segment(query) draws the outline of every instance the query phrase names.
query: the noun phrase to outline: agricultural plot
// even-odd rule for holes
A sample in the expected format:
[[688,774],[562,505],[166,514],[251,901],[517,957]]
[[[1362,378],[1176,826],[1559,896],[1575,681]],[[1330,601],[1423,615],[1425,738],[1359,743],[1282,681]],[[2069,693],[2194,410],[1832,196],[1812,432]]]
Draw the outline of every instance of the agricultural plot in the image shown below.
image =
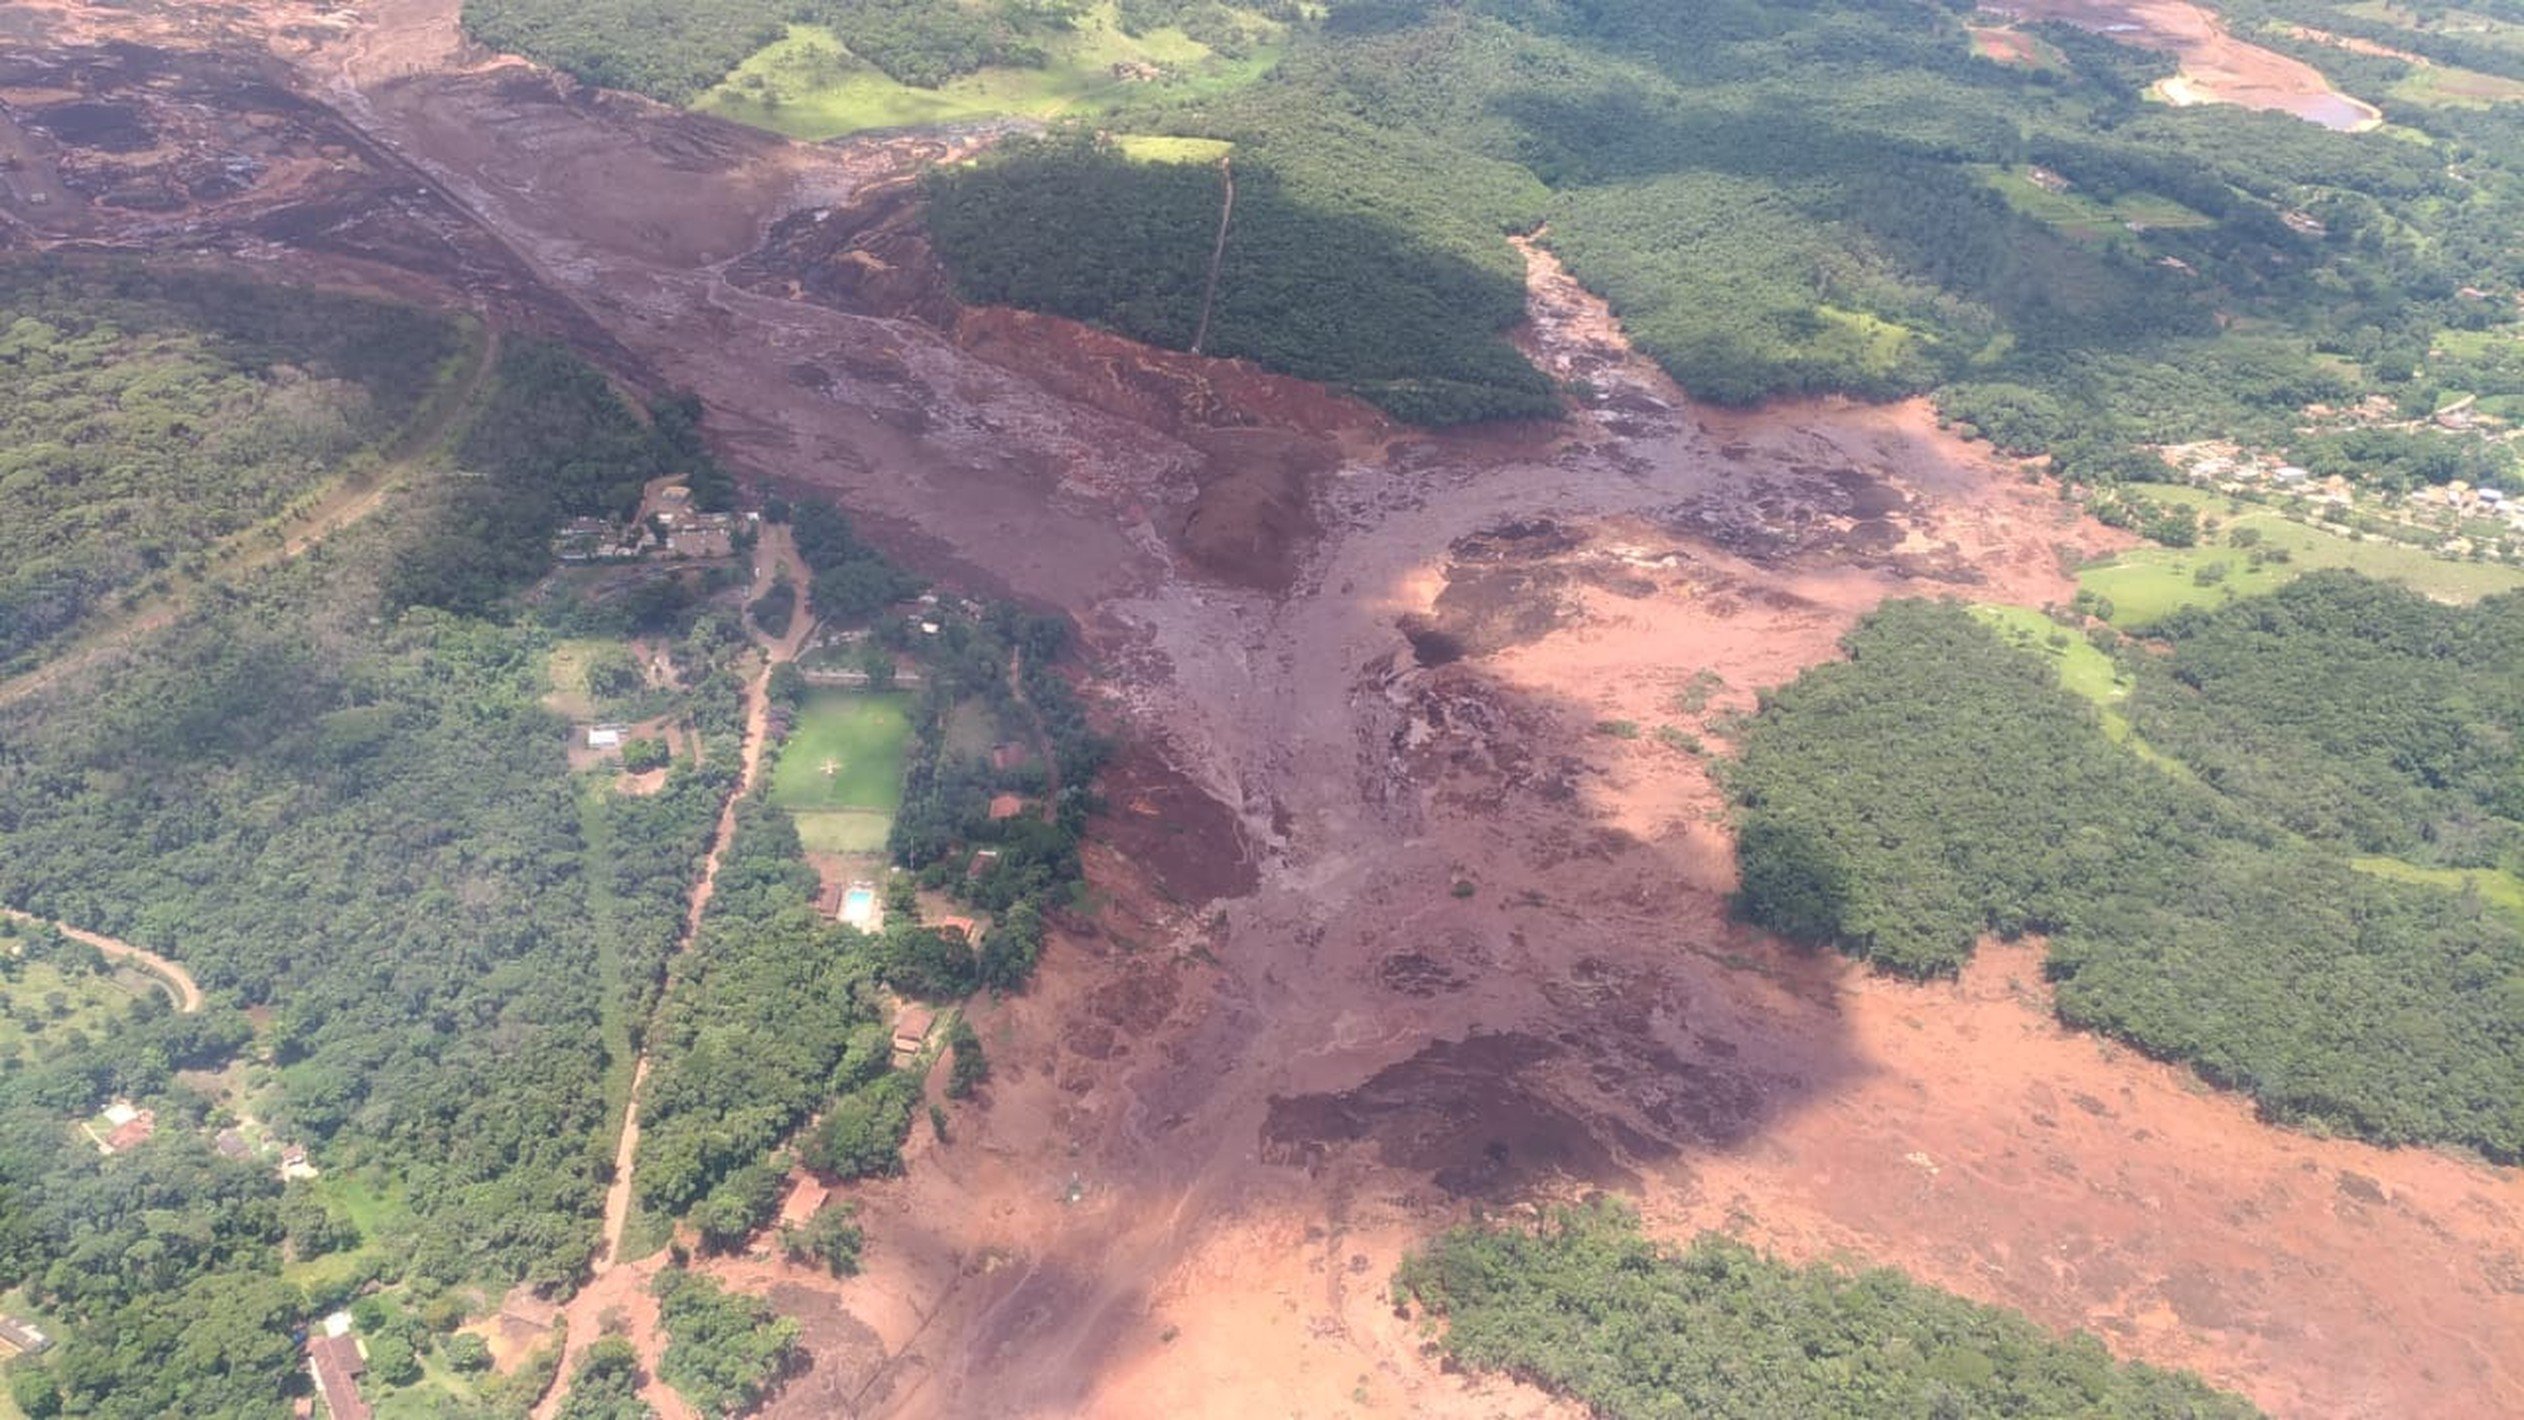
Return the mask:
[[793,814],[803,846],[812,852],[861,853],[881,851],[902,796],[903,767],[912,732],[909,695],[825,690],[807,696],[771,780],[770,802]]
[[[2441,601],[2464,602],[2524,586],[2524,568],[2449,559],[2399,542],[2359,540],[2320,526],[2294,522],[2275,509],[2249,504],[2230,514],[2225,497],[2204,490],[2150,487],[2148,496],[2162,502],[2188,504],[2223,520],[2197,547],[2186,549],[2151,547],[2134,550],[2089,566],[2079,574],[2079,587],[2112,602],[2112,621],[2124,627],[2145,625],[2186,606],[2212,607],[2246,596],[2273,591],[2313,569],[2343,568],[2402,585]],[[2289,560],[2253,562],[2251,550],[2228,543],[2233,530],[2258,529],[2261,549],[2284,549]]]

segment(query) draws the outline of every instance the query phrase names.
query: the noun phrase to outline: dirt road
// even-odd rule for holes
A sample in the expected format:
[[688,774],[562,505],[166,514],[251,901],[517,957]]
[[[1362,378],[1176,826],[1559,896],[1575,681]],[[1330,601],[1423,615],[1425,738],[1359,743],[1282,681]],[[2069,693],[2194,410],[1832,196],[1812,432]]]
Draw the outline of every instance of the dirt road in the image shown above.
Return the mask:
[[[567,1395],[572,1371],[586,1346],[602,1335],[608,1314],[620,1317],[641,1357],[646,1378],[640,1395],[665,1420],[687,1420],[694,1412],[673,1389],[656,1378],[665,1343],[649,1287],[659,1267],[658,1258],[634,1259],[623,1257],[623,1241],[634,1198],[634,1176],[640,1130],[639,1107],[652,1060],[644,1048],[635,1065],[603,1214],[603,1235],[591,1283],[575,1295],[563,1313],[568,1340],[557,1382],[534,1409],[537,1420],[551,1420]],[[740,777],[723,806],[689,897],[677,955],[691,950],[712,897],[721,858],[735,831],[738,807],[755,786],[768,733],[768,682],[772,668],[794,659],[814,625],[805,597],[810,579],[786,525],[765,524],[757,542],[749,601],[760,597],[783,575],[799,589],[801,600],[788,634],[773,641],[746,624],[764,660],[747,683]]]
[[180,1013],[193,1013],[202,1007],[206,998],[197,982],[182,965],[142,947],[75,927],[67,923],[55,922],[12,909],[0,907],[0,915],[21,923],[53,926],[69,939],[94,947],[110,959],[138,966],[156,979]]

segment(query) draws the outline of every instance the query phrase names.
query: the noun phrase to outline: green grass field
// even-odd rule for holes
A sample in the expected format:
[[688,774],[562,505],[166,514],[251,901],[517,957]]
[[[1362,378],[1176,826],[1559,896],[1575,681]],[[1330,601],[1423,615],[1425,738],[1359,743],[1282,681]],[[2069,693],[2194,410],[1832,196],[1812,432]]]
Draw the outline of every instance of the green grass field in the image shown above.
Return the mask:
[[338,1283],[359,1273],[386,1249],[392,1237],[409,1231],[415,1218],[402,1187],[344,1173],[329,1172],[315,1180],[290,1186],[310,1188],[333,1211],[348,1218],[361,1235],[360,1247],[283,1265],[283,1280],[303,1288],[316,1289]]
[[[71,976],[47,961],[13,962],[13,976],[0,980],[0,1060],[36,1059],[72,1031],[80,1031],[93,1038],[115,1027],[139,998],[118,984],[113,974]],[[0,940],[0,951],[14,945]]]
[[2431,868],[2388,857],[2370,856],[2353,859],[2353,866],[2360,871],[2382,877],[2459,892],[2468,887],[2476,891],[2485,903],[2524,918],[2524,878],[2500,870]]
[[908,694],[821,690],[809,694],[783,749],[771,784],[771,803],[794,812],[860,810],[890,816],[900,805],[904,759],[911,733],[912,698]]
[[881,853],[887,844],[892,822],[892,814],[873,811],[851,810],[792,811],[792,817],[803,848],[810,852],[848,855]]
[[2167,229],[2199,228],[2214,225],[2213,219],[2172,200],[2147,193],[2127,193],[2107,205],[2074,190],[2055,193],[2032,181],[2023,171],[2010,168],[1980,168],[1984,181],[2017,211],[2084,242],[2114,241],[2127,234],[2126,222]]
[[[829,28],[793,24],[783,39],[753,55],[694,105],[702,111],[803,139],[819,140],[872,129],[1008,116],[1039,118],[1100,112],[1125,100],[1149,97],[1196,99],[1248,84],[1278,61],[1280,45],[1270,42],[1243,59],[1227,59],[1170,27],[1134,36],[1121,32],[1112,0],[1088,8],[1072,32],[1048,45],[1051,60],[1041,68],[990,68],[954,79],[934,90],[903,85],[853,54]],[[1154,66],[1165,76],[1154,80],[1126,77],[1116,67]]]
[[1227,140],[1140,134],[1124,134],[1115,136],[1114,143],[1123,155],[1136,163],[1165,163],[1214,164],[1231,154],[1235,145]]
[[[2113,602],[2112,622],[2123,627],[2142,626],[2185,606],[2212,606],[2277,589],[2307,571],[2343,566],[2379,580],[2395,582],[2442,601],[2465,602],[2524,586],[2524,570],[2508,565],[2453,560],[2401,543],[2357,540],[2321,527],[2291,521],[2273,508],[2245,502],[2240,513],[2227,511],[2227,497],[2207,490],[2151,486],[2144,493],[2160,502],[2187,503],[2223,520],[2215,533],[2203,533],[2202,546],[2186,549],[2143,547],[2090,565],[2079,574],[2079,586]],[[2260,530],[2264,546],[2287,548],[2291,561],[2250,567],[2246,550],[2226,545],[2227,532],[2244,526]],[[2197,580],[2202,568],[2223,567],[2223,578],[2204,585]]]

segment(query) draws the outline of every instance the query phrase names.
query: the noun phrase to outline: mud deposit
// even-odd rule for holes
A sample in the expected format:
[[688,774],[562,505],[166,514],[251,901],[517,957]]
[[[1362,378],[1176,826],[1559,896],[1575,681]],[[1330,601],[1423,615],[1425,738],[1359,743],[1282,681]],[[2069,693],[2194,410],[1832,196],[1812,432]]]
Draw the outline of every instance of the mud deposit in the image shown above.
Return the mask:
[[2334,130],[2361,131],[2378,126],[2382,115],[2373,105],[2340,93],[2310,64],[2238,39],[2218,15],[2188,0],[2012,0],[2000,10],[2021,18],[2059,20],[2177,55],[2181,71],[2163,86],[2163,97],[2176,104],[2220,103],[2285,112]]
[[[1128,740],[1087,853],[1091,889],[1025,995],[974,1009],[995,1073],[941,1141],[916,1129],[906,1176],[855,1190],[869,1239],[865,1274],[840,1284],[764,1259],[712,1265],[805,1318],[812,1361],[771,1415],[1555,1414],[1534,1391],[1439,1372],[1384,1290],[1401,1252],[1469,1212],[1619,1188],[1670,1234],[1723,1226],[1798,1259],[1843,1253],[2104,1336],[2120,1354],[2198,1368],[2288,1417],[2524,1414],[2524,1187],[2512,1171],[2292,1136],[2181,1076],[2054,1025],[2030,949],[1994,949],[1958,984],[1904,988],[1783,949],[1726,921],[1733,858],[1709,761],[1755,693],[1828,656],[1852,621],[1891,595],[2064,600],[2063,557],[2112,545],[2043,490],[1939,434],[1925,409],[1805,403],[1741,413],[1703,409],[1628,351],[1607,313],[1535,252],[1525,349],[1594,394],[1564,425],[1407,435],[1343,399],[1233,363],[1159,354],[1057,320],[955,307],[921,238],[906,179],[962,136],[805,148],[566,84],[461,45],[450,0],[95,8],[52,0],[12,6],[0,28],[0,139],[42,159],[11,172],[7,231],[18,246],[120,246],[274,260],[566,331],[637,379],[699,390],[724,451],[762,482],[828,492],[921,569],[1072,613],[1096,651],[1100,710]],[[262,165],[240,193],[204,198],[190,184],[235,151]],[[106,200],[130,184],[183,195],[175,218]],[[112,106],[48,128],[39,109]]]

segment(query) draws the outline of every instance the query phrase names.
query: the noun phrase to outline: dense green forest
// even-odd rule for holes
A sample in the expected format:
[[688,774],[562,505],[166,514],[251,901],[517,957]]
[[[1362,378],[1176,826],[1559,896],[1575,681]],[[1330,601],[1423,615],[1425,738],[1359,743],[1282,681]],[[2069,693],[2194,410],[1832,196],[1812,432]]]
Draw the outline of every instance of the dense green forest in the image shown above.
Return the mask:
[[[1558,406],[1549,385],[1499,334],[1523,316],[1522,283],[1514,275],[1423,244],[1389,223],[1310,202],[1291,191],[1269,167],[1238,166],[1233,227],[1221,260],[1203,349],[1347,388],[1410,420],[1432,423],[1553,413]],[[1210,263],[1228,178],[1218,167],[1133,163],[1109,145],[1074,139],[1016,148],[973,168],[940,171],[930,185],[932,228],[966,301],[1026,306],[1101,324],[1150,343],[1188,349],[1202,326]]]
[[[513,614],[475,618],[401,600],[411,550],[436,535],[426,516],[354,524],[311,555],[211,589],[183,618],[118,661],[0,716],[0,901],[147,944],[186,963],[213,998],[209,1009],[71,1041],[0,1077],[0,1284],[21,1287],[64,1336],[50,1375],[69,1413],[111,1416],[270,1414],[300,1373],[289,1327],[375,1276],[447,1326],[463,1314],[442,1304],[464,1285],[571,1286],[590,1259],[607,1163],[607,1016],[637,1009],[674,930],[719,789],[687,761],[657,796],[590,804],[563,759],[568,725],[543,706],[549,633]],[[595,375],[554,352],[529,350],[494,376],[498,383],[466,427],[467,460],[490,488],[543,478],[549,457],[534,431],[558,429],[653,466],[673,459],[671,419],[646,429]],[[209,1133],[249,1105],[278,1139],[303,1143],[326,1174],[394,1199],[391,1236],[371,1237],[302,1183],[283,1190],[265,1162],[233,1164],[210,1152]],[[107,1158],[69,1127],[115,1095],[157,1110],[151,1141]],[[243,1101],[176,1074],[242,1060],[267,1084]],[[281,1280],[280,1260],[341,1252],[353,1262],[302,1285]],[[724,642],[688,616],[677,659],[705,671]]]
[[[2047,661],[2011,648],[1958,606],[1891,603],[1848,637],[1849,661],[1816,668],[1767,697],[1731,773],[1740,808],[1741,905],[1751,919],[1796,939],[1836,945],[1901,973],[1951,972],[1983,934],[2046,936],[2060,1013],[2250,1093],[2275,1118],[2319,1122],[2377,1140],[2465,1143],[2503,1160],[2524,1155],[2524,925],[2466,896],[2353,871],[2346,849],[2411,846],[2450,864],[2512,850],[2519,607],[2511,596],[2458,611],[2342,574],[2324,574],[2178,627],[2169,665],[2134,647],[2133,722],[2198,761],[2197,773],[2159,770],[2105,738],[2092,706],[2059,686]],[[2409,820],[2380,824],[2363,794]]]
[[819,919],[812,904],[816,883],[787,815],[753,800],[742,806],[735,837],[724,851],[709,911],[691,954],[678,960],[650,1037],[652,1069],[641,1099],[642,1127],[635,1178],[643,1205],[675,1217],[694,1210],[705,1242],[737,1243],[766,1221],[777,1201],[778,1174],[759,1165],[812,1112],[889,1072],[890,1035],[878,1004],[873,946],[861,932]]
[[206,567],[222,539],[276,515],[397,433],[465,344],[457,325],[407,308],[315,293],[280,302],[248,283],[204,274],[147,272],[133,265],[41,260],[0,263],[0,501],[9,509],[9,556],[0,563],[0,672],[19,662],[104,602],[169,570]]
[[2197,1420],[2258,1414],[2242,1399],[2213,1391],[2192,1375],[2115,1361],[2092,1336],[2051,1337],[2018,1314],[1970,1302],[1883,1269],[1851,1274],[1827,1265],[1793,1268],[1719,1235],[1705,1234],[1681,1250],[1656,1245],[1620,1205],[1606,1203],[1561,1212],[1539,1229],[1468,1227],[1451,1232],[1402,1264],[1394,1291],[1443,1323],[1441,1344],[1449,1359],[1468,1368],[1504,1372],[1575,1400],[1607,1420],[1833,1417],[1855,1420],[1937,1417],[2060,1416]]
[[2203,781],[2297,834],[2364,853],[2394,855],[2435,866],[2524,871],[2524,597],[2510,595],[2459,608],[2341,572],[2325,572],[2213,612],[2187,611],[2150,629],[2171,648],[2165,659],[2135,652],[2127,658],[2141,672],[2126,710],[2146,740],[2196,770]]
[[[1366,368],[1452,379],[1468,362],[1499,390],[1525,390],[1493,369],[1521,270],[1502,235],[1533,230],[1615,308],[1637,341],[1698,395],[1735,403],[1795,392],[1936,393],[1949,412],[2013,450],[2047,452],[2085,479],[2166,476],[2140,444],[2216,436],[2284,448],[2296,439],[2302,405],[2381,389],[2424,413],[2443,381],[2435,335],[2496,326],[2523,271],[2508,240],[2524,194],[2516,110],[2409,106],[2395,135],[2336,133],[2284,115],[2139,102],[2164,60],[2081,31],[2046,29],[2068,68],[2012,68],[1977,56],[1953,11],[1892,0],[1676,6],[1653,0],[1487,0],[1443,8],[1348,0],[1262,80],[1235,93],[1114,114],[1101,127],[1232,140],[1240,199],[1220,301],[1259,278],[1348,307],[1365,252],[1374,321],[1331,320],[1307,300],[1256,301],[1231,349],[1298,373],[1360,386]],[[1024,152],[939,181],[940,245],[970,296],[1077,314],[1159,342],[1182,344],[1215,225],[1214,175],[1080,159]],[[1386,403],[1414,419],[1513,411],[1503,402]],[[1384,309],[1425,303],[1454,317],[1398,340]],[[2039,168],[2068,195],[2048,200],[2025,177]],[[1244,191],[1269,198],[1246,226]]]
[[798,1356],[799,1322],[777,1315],[760,1299],[724,1291],[707,1276],[669,1269],[654,1284],[669,1345],[659,1367],[660,1376],[705,1414],[736,1415],[751,1411]]

